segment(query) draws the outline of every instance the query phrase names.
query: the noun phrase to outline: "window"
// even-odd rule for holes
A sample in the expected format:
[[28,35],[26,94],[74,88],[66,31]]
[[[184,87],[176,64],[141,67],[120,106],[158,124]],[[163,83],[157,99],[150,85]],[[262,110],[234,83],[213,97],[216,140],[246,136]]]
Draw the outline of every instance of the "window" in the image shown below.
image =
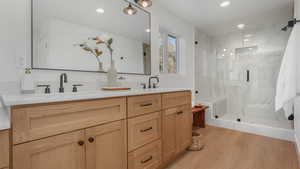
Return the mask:
[[161,43],[160,44],[160,64],[159,69],[160,67],[160,73],[177,73],[178,71],[178,59],[179,61],[178,54],[178,41],[177,37],[170,34],[162,33],[161,32],[160,39]]

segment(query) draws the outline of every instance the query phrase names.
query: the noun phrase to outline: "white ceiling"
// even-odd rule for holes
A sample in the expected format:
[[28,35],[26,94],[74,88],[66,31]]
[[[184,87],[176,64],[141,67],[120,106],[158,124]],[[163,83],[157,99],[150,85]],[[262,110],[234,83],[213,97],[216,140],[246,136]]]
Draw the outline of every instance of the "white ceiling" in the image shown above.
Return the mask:
[[231,0],[231,5],[225,8],[221,8],[219,5],[224,0],[155,0],[154,3],[158,3],[172,13],[180,17],[194,25],[198,28],[211,35],[222,34],[235,31],[237,30],[236,25],[242,23],[246,24],[246,29],[250,29],[265,25],[276,24],[285,23],[285,21],[292,18],[293,14],[293,0]]
[[[34,0],[34,18],[38,19],[39,23],[38,24],[49,21],[52,18],[63,20],[68,22],[80,25],[84,25],[89,27],[99,29],[108,33],[112,33],[124,36],[130,38],[149,43],[150,39],[150,34],[145,31],[146,29],[150,28],[150,19],[149,14],[141,10],[138,10],[137,14],[132,16],[126,15],[123,13],[123,9],[128,6],[128,3],[123,0]],[[106,11],[102,14],[96,12],[96,8],[101,8]]]

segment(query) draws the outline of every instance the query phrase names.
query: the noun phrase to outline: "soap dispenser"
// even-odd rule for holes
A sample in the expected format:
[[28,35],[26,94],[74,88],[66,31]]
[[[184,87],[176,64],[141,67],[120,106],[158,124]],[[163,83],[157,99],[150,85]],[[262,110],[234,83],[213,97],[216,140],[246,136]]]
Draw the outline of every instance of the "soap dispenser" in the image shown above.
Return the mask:
[[21,81],[21,90],[22,94],[33,94],[35,90],[33,76],[32,78],[31,70],[30,68],[26,68],[25,71],[25,73]]

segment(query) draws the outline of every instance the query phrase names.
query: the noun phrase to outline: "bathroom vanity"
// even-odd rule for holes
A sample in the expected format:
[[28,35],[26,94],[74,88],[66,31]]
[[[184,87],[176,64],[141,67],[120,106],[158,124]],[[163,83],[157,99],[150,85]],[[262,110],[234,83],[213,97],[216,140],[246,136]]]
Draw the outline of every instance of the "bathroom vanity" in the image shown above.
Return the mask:
[[[168,165],[191,144],[192,130],[191,91],[182,89],[154,89],[150,90],[129,91],[117,92],[103,92],[103,91],[72,94],[58,94],[23,96],[2,96],[2,100],[6,106],[10,107],[11,123],[11,128],[8,132],[0,133],[0,142],[7,139],[7,144],[0,144],[7,147],[5,148],[0,147],[0,168],[8,167],[8,157],[10,157],[10,169],[57,169],[61,168],[74,169],[152,169],[163,168]],[[8,136],[10,136],[10,142],[8,147]]]

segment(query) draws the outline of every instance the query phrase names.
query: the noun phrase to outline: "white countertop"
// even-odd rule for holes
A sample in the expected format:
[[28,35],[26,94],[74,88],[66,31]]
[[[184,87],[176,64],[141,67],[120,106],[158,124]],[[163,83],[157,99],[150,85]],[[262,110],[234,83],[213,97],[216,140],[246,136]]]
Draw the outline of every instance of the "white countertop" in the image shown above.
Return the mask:
[[7,107],[19,105],[35,104],[44,103],[56,102],[81,100],[94,99],[108,98],[115,97],[128,96],[141,95],[150,94],[163,93],[181,91],[186,91],[190,89],[167,88],[169,89],[163,88],[159,88],[157,89],[134,89],[126,91],[100,91],[102,90],[96,91],[90,91],[74,93],[62,93],[44,94],[25,94],[9,95],[3,94],[5,95],[1,95],[1,100],[4,106]]
[[80,92],[76,93],[66,93],[60,94],[62,93],[44,94],[5,94],[1,95],[1,101],[4,107],[0,108],[0,130],[10,129],[10,106],[22,105],[35,104],[55,102],[70,101],[82,100],[95,99],[107,98],[127,96],[142,95],[149,94],[153,94],[173,92],[180,91],[187,91],[191,89],[173,88],[160,88],[158,89],[134,89],[126,91],[104,91],[100,90]]

